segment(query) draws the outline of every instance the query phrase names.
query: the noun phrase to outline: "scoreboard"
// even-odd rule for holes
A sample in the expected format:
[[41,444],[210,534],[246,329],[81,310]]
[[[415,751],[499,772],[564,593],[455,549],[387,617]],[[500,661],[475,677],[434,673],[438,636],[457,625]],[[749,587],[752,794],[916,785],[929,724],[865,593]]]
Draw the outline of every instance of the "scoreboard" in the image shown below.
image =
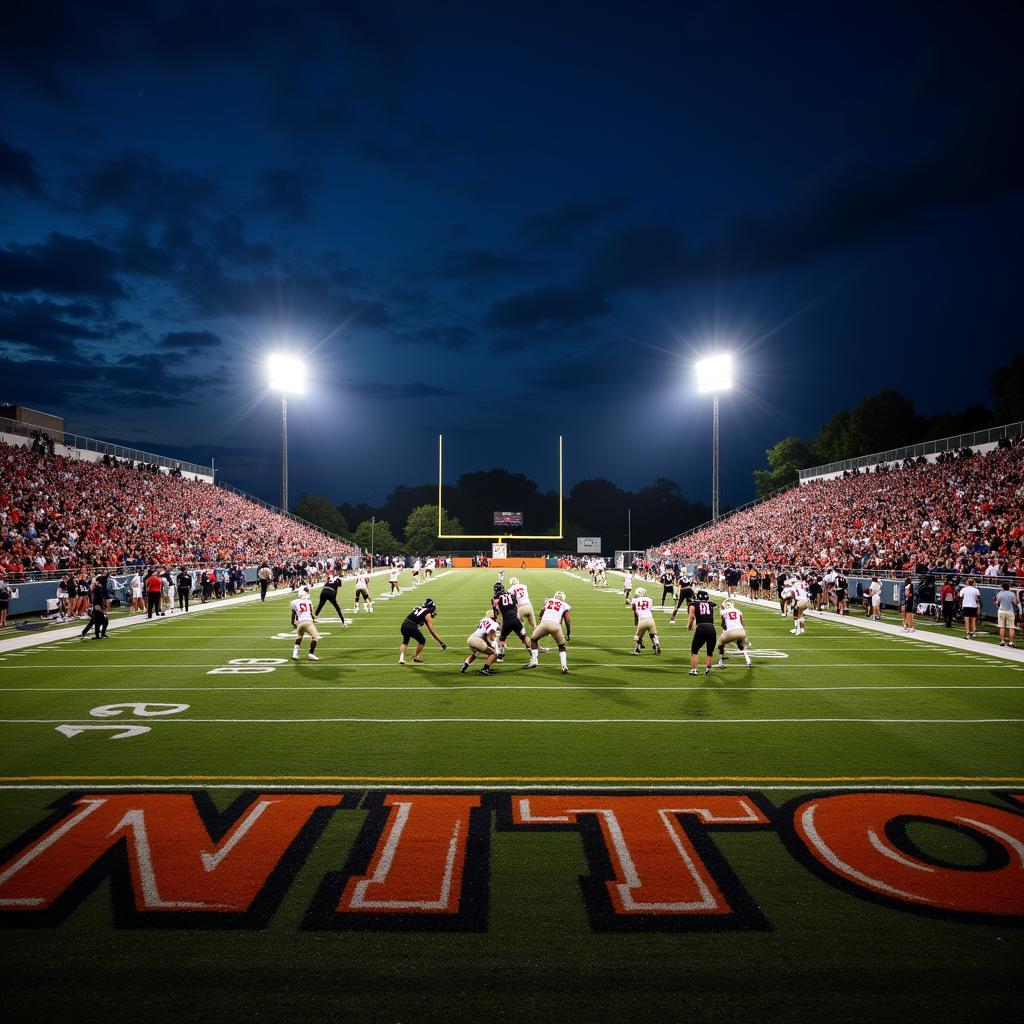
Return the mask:
[[493,514],[493,525],[496,527],[512,527],[521,528],[523,525],[523,512],[495,511]]

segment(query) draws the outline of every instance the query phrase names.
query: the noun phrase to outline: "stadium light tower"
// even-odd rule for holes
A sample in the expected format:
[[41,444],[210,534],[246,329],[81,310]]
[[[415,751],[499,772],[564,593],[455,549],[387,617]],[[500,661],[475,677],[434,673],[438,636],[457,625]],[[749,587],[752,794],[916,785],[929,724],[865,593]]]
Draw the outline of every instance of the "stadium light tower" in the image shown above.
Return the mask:
[[267,361],[268,381],[270,389],[281,392],[281,507],[283,511],[288,512],[287,421],[287,394],[302,394],[305,390],[305,365],[302,360],[292,355],[283,353],[276,353],[269,356]]
[[712,522],[717,521],[719,517],[720,470],[719,465],[719,396],[720,392],[730,389],[733,383],[732,368],[732,356],[728,354],[719,354],[699,360],[695,365],[698,394],[713,394],[713,435],[712,439],[713,463]]

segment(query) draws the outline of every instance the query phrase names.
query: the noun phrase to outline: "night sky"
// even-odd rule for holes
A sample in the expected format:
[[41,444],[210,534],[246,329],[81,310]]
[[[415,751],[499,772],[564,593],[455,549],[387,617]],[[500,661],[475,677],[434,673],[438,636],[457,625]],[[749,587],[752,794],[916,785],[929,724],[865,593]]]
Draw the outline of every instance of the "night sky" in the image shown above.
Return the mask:
[[312,377],[307,395],[290,403],[291,492],[379,503],[394,485],[434,479],[436,434],[444,431],[450,473],[501,465],[555,487],[555,437],[566,434],[567,482],[602,475],[629,489],[668,475],[694,500],[710,501],[710,402],[692,393],[693,356],[720,346],[738,355],[740,386],[722,401],[723,503],[748,501],[766,445],[791,432],[811,438],[831,412],[885,386],[902,388],[925,414],[987,400],[990,371],[1024,347],[1020,324],[1024,166],[1020,5],[859,5],[515,3],[36,3],[7,8],[0,37],[0,399],[63,414],[70,430],[170,449],[204,464],[214,455],[224,480],[274,499],[278,472],[278,400],[265,389],[264,358],[277,347],[306,354]]

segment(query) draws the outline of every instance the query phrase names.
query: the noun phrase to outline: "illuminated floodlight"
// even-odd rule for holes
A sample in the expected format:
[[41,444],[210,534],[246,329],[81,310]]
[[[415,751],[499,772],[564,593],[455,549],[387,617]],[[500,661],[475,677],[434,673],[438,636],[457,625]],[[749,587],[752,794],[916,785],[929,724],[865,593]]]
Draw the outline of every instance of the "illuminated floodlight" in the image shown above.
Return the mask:
[[720,354],[699,360],[695,365],[697,393],[715,393],[730,389],[733,384],[733,360],[731,354]]
[[306,367],[303,361],[298,357],[284,353],[273,353],[267,359],[268,384],[271,389],[287,394],[302,394],[305,390]]

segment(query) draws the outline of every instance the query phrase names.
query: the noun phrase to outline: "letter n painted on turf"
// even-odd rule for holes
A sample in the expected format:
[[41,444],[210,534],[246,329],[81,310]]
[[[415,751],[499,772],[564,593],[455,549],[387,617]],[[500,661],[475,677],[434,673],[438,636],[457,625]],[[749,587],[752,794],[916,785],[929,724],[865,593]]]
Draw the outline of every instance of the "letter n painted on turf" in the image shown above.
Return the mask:
[[[999,807],[960,798],[914,793],[873,792],[822,796],[793,802],[790,847],[826,880],[857,895],[918,912],[996,921],[1024,915],[1024,816]],[[916,824],[951,829],[972,840],[980,848],[985,860],[980,866],[967,867],[946,863],[918,848],[908,827]]]
[[458,915],[460,910],[471,811],[480,806],[480,797],[475,795],[387,795],[382,805],[390,809],[366,872],[348,880],[337,907],[339,913]]
[[587,796],[569,794],[556,796],[512,797],[512,821],[515,826],[550,828],[579,826],[593,873],[581,882],[594,927],[610,930],[765,927],[763,919],[709,839],[709,828],[745,828],[769,826],[769,819],[749,795],[669,794],[653,796]]
[[204,816],[192,795],[175,793],[87,794],[74,800],[59,821],[23,845],[0,867],[0,913],[49,913],[63,903],[65,912],[100,878],[112,874],[119,921],[128,922],[135,915],[147,915],[149,920],[173,914],[202,915],[240,915],[248,913],[282,860],[318,810],[341,805],[341,795],[270,794],[244,799],[244,805],[215,842],[206,821],[217,822],[220,816],[206,801]]

